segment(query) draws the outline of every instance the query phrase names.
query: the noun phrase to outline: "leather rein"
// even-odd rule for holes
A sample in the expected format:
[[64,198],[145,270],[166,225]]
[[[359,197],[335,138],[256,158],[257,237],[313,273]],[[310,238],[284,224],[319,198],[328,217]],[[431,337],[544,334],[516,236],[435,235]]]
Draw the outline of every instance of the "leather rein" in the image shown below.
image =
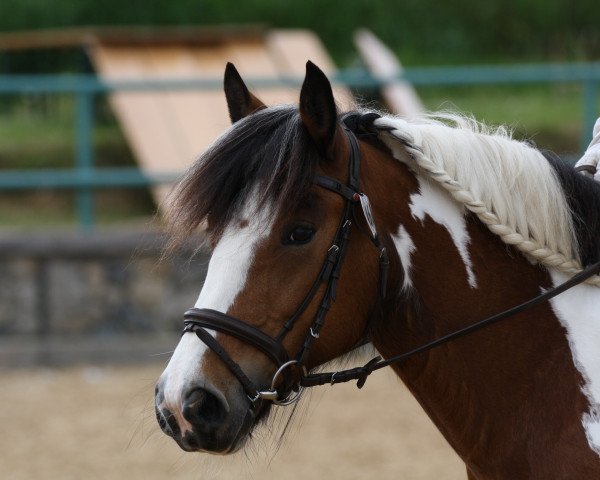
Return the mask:
[[[373,372],[477,331],[546,301],[581,283],[595,274],[600,273],[600,262],[593,264],[563,283],[523,303],[458,330],[406,352],[384,360],[377,356],[361,367],[331,372],[308,374],[305,365],[312,346],[318,338],[330,306],[336,300],[336,289],[346,252],[355,211],[354,206],[360,204],[363,215],[369,228],[369,239],[379,251],[379,303],[385,298],[389,265],[387,252],[378,235],[368,197],[359,189],[360,153],[358,141],[352,131],[344,126],[350,147],[348,182],[344,184],[333,178],[324,176],[315,176],[315,184],[342,196],[345,200],[344,211],[331,246],[328,250],[318,276],[300,304],[274,338],[259,329],[236,318],[211,309],[193,308],[185,312],[183,333],[193,332],[219,357],[243,387],[250,401],[251,408],[255,410],[265,401],[270,401],[278,405],[289,405],[298,400],[303,388],[326,384],[334,384],[357,380],[357,388],[362,388],[368,376]],[[277,369],[268,388],[258,388],[207,329],[223,333],[250,344],[263,353],[276,365]],[[291,358],[283,345],[283,340],[313,300],[324,283],[325,288],[318,308],[303,344],[295,356]],[[301,369],[302,375],[295,381],[291,374],[291,366]]]

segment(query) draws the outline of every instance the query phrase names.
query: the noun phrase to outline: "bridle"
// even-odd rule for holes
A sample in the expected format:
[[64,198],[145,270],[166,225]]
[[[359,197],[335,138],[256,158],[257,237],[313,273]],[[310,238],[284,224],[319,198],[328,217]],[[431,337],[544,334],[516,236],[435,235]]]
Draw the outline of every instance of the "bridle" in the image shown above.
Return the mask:
[[[345,201],[342,217],[318,275],[300,304],[275,337],[268,335],[259,329],[236,318],[214,310],[193,308],[185,312],[183,333],[193,332],[217,355],[241,384],[250,401],[251,408],[255,410],[265,401],[270,401],[278,405],[289,405],[298,400],[303,388],[326,384],[333,384],[357,380],[357,386],[361,389],[370,373],[474,332],[544,302],[582,282],[600,272],[600,262],[591,265],[562,284],[547,290],[542,294],[521,304],[463,328],[409,351],[385,360],[375,357],[363,366],[334,372],[307,374],[306,361],[313,345],[318,338],[331,304],[336,298],[336,290],[347,249],[356,204],[360,206],[369,229],[369,238],[379,252],[379,272],[378,303],[382,302],[386,295],[389,260],[386,249],[379,237],[368,197],[360,189],[360,149],[355,134],[344,123],[344,131],[349,141],[348,182],[344,184],[331,177],[317,175],[314,181],[316,185],[342,196]],[[269,388],[261,389],[256,386],[216,339],[207,329],[223,333],[252,345],[267,356],[277,367]],[[283,345],[283,340],[316,296],[322,285],[325,285],[324,293],[305,339],[296,355],[291,358]],[[298,380],[293,380],[291,373],[291,366],[303,372]],[[342,119],[347,124],[349,119]]]
[[[193,308],[185,312],[183,333],[193,332],[219,357],[241,384],[253,406],[259,405],[259,400],[267,400],[280,405],[291,404],[298,399],[302,389],[302,379],[308,378],[305,365],[312,347],[318,338],[332,303],[336,298],[336,290],[347,249],[351,228],[354,218],[354,206],[360,204],[369,229],[371,242],[379,250],[379,294],[382,299],[385,295],[389,262],[387,251],[379,239],[368,197],[359,190],[360,162],[360,151],[357,138],[350,129],[344,127],[350,148],[348,167],[348,182],[344,184],[331,177],[317,175],[314,181],[316,185],[340,195],[345,201],[342,217],[317,277],[296,310],[289,318],[275,337],[271,337],[259,329],[236,318],[211,309]],[[252,345],[266,355],[277,367],[269,389],[259,389],[255,385],[207,329],[211,329],[234,337]],[[322,285],[325,285],[323,296],[305,339],[296,355],[291,358],[283,345],[283,341],[316,296]],[[292,366],[301,370],[303,374],[300,381],[294,383],[290,375],[290,370]],[[281,376],[283,380],[283,385],[277,386]]]

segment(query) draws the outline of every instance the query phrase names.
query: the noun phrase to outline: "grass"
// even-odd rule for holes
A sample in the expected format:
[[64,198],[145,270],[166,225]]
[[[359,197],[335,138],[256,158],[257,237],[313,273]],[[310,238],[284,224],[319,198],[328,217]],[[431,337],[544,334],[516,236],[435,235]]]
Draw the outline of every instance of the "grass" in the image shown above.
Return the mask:
[[[75,136],[74,103],[69,96],[46,97],[18,99],[0,110],[0,169],[71,168],[75,163]],[[50,190],[29,192],[0,192],[0,229],[64,228],[77,226],[75,192]],[[130,221],[141,222],[151,221],[155,209],[149,191],[137,189],[113,189],[109,190],[99,190],[94,193],[96,220],[100,226]],[[95,165],[101,167],[115,166],[134,167],[136,163],[120,128],[105,100],[101,99],[97,102],[93,142]]]
[[[26,97],[0,110],[0,169],[5,168],[27,169],[36,168],[66,168],[74,165],[76,130],[74,114],[74,102],[70,96],[38,97],[36,102]],[[104,100],[100,99],[95,107],[97,112],[93,135],[93,146],[96,166],[134,166],[135,162],[120,128]]]
[[580,140],[582,129],[582,106],[581,87],[574,85],[557,85],[551,86],[454,88],[450,90],[430,89],[421,89],[420,93],[428,109],[453,109],[472,114],[479,120],[492,125],[508,125],[513,129],[517,138],[533,140],[539,147],[549,149],[559,153],[577,153],[580,148]]
[[[429,110],[450,109],[473,114],[478,119],[494,125],[505,124],[513,128],[517,138],[532,139],[539,146],[562,154],[579,152],[582,123],[582,108],[581,87],[574,85],[539,86],[420,88],[418,92]],[[0,105],[0,169],[68,168],[74,165],[75,136],[74,105],[71,96],[20,98]],[[74,192],[0,193],[0,228],[29,228],[76,225]],[[122,132],[105,99],[99,98],[95,106],[96,115],[93,143],[96,166],[135,166],[135,161]],[[154,214],[154,208],[149,192],[136,189],[131,191],[121,190],[99,191],[94,194],[97,207],[97,220],[100,225],[108,225],[125,221],[146,221]]]

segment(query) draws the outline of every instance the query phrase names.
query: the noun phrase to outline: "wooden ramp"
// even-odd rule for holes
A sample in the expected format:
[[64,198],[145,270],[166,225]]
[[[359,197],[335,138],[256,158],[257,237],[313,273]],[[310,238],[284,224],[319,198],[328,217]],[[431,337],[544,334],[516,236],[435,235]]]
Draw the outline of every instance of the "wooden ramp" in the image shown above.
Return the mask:
[[[180,79],[209,79],[222,78],[226,62],[232,61],[245,78],[303,77],[307,60],[312,60],[328,74],[333,74],[336,68],[316,35],[306,30],[274,30],[252,36],[220,36],[204,42],[171,42],[167,43],[149,42],[107,42],[99,38],[89,44],[88,53],[99,75],[109,81]],[[131,91],[117,92],[110,95],[111,105],[122,127],[141,169],[149,175],[182,171],[221,133],[230,125],[223,91],[219,89],[198,91]],[[252,89],[268,105],[283,103],[297,103],[299,92],[297,88]],[[342,109],[352,106],[352,96],[345,88],[335,88],[336,97]],[[170,187],[165,186],[154,189],[155,200],[161,206]]]

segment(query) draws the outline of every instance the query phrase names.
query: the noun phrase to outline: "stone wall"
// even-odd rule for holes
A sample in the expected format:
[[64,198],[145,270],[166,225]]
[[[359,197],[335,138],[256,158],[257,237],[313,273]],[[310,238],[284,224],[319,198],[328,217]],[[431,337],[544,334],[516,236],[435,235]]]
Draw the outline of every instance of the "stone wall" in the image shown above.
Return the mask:
[[[165,238],[157,233],[135,234],[95,234],[25,235],[0,237],[0,363],[17,363],[15,350],[39,349],[54,344],[68,345],[75,342],[83,345],[88,341],[97,345],[100,338],[106,345],[122,343],[124,338],[163,338],[176,343],[178,332],[182,328],[182,313],[194,304],[203,283],[208,263],[208,255],[200,253],[193,256],[192,242],[175,256],[166,260],[160,259]],[[12,353],[10,360],[7,353],[10,349]]]

